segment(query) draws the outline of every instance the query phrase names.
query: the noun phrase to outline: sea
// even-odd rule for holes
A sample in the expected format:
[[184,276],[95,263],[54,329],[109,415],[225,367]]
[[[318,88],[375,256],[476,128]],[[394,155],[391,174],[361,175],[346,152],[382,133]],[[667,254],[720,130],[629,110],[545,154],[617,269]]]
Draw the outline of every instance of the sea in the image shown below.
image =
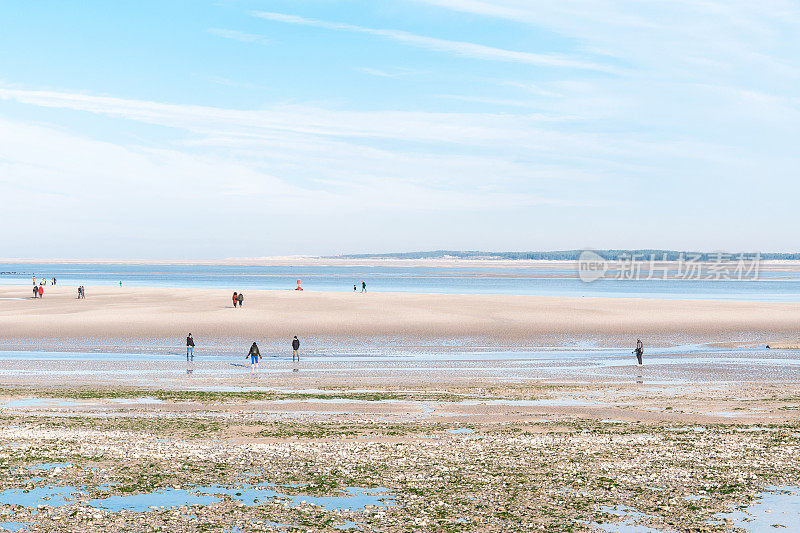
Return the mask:
[[497,266],[488,260],[485,266],[410,266],[385,265],[372,266],[334,265],[271,266],[202,264],[197,265],[57,263],[0,263],[0,284],[11,285],[30,284],[32,276],[57,279],[58,286],[113,286],[140,287],[222,289],[231,290],[294,290],[299,282],[304,290],[335,292],[361,291],[362,281],[370,292],[547,296],[754,301],[800,303],[800,268],[759,272],[757,278],[737,279],[669,279],[653,278],[627,279],[603,278],[588,282],[580,280],[575,263],[541,266],[523,262],[519,267]]

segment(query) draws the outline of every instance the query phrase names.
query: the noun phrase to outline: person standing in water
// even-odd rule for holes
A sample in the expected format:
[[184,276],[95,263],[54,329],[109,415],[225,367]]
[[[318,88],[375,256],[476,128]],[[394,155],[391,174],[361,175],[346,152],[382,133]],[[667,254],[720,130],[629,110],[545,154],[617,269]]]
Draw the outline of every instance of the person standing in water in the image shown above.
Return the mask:
[[191,333],[189,333],[186,339],[187,354],[187,361],[192,360],[193,360],[193,351],[195,344]]
[[236,292],[234,292],[232,298],[234,308],[236,308],[238,304],[238,293]]
[[249,357],[251,361],[251,373],[255,373],[258,369],[258,365],[260,354],[257,344],[254,341],[246,357],[246,359]]
[[243,306],[243,293],[239,292],[238,297],[238,303],[240,308],[244,307]]
[[637,338],[636,347],[634,351],[636,355],[638,363],[638,367],[643,365],[642,359],[643,353],[643,344],[641,340]]
[[299,353],[300,342],[297,336],[294,336],[293,341],[292,339],[293,361],[294,361],[296,356],[298,362],[300,360]]
[[354,292],[357,292],[357,286],[355,283],[353,288]]

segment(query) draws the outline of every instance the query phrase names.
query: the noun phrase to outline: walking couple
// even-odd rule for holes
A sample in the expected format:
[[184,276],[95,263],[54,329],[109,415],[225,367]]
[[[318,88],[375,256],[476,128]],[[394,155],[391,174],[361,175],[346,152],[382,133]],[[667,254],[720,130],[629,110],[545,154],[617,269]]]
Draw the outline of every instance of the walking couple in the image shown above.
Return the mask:
[[239,292],[234,292],[232,298],[232,300],[234,308],[239,307],[243,307],[243,299],[244,301],[243,293]]

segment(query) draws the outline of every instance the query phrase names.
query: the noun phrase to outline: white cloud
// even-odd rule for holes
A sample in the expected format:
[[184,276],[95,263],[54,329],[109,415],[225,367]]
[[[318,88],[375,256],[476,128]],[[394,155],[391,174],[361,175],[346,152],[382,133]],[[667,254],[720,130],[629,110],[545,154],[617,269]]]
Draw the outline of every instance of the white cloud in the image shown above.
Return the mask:
[[492,47],[468,42],[448,40],[424,36],[398,30],[369,28],[348,24],[331,22],[272,12],[256,12],[253,16],[277,22],[321,28],[332,30],[370,34],[419,48],[478,59],[519,63],[537,66],[566,68],[613,73],[619,71],[616,68],[598,63],[570,58],[566,56],[515,51]]
[[[585,51],[615,57],[631,68],[627,75],[639,70],[639,75],[679,81],[694,78],[717,79],[721,76],[735,82],[740,72],[759,73],[770,80],[775,75],[800,79],[800,66],[797,61],[799,46],[800,5],[791,0],[768,0],[756,3],[739,0],[660,0],[644,3],[633,0],[614,2],[597,2],[593,0],[562,0],[544,5],[523,0],[410,0],[415,2],[467,13],[504,19],[518,23],[533,25],[575,39]],[[757,83],[765,79],[748,80]]]

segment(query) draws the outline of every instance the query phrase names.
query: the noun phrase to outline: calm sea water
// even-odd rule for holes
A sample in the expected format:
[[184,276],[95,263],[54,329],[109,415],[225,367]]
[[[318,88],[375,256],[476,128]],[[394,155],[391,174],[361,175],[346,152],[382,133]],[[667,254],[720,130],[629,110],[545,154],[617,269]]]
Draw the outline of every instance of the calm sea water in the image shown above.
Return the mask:
[[293,290],[300,278],[304,289],[331,292],[351,292],[355,283],[361,291],[361,281],[366,282],[368,291],[458,294],[537,295],[544,296],[597,297],[623,297],[669,299],[701,299],[786,302],[800,302],[800,272],[762,272],[759,280],[626,280],[604,279],[586,283],[578,279],[573,267],[540,268],[522,267],[518,268],[476,267],[450,268],[402,266],[272,266],[69,264],[26,264],[0,263],[0,284],[30,284],[32,275],[49,278],[56,277],[59,285],[117,286],[121,280],[124,286],[207,288],[234,290]]

